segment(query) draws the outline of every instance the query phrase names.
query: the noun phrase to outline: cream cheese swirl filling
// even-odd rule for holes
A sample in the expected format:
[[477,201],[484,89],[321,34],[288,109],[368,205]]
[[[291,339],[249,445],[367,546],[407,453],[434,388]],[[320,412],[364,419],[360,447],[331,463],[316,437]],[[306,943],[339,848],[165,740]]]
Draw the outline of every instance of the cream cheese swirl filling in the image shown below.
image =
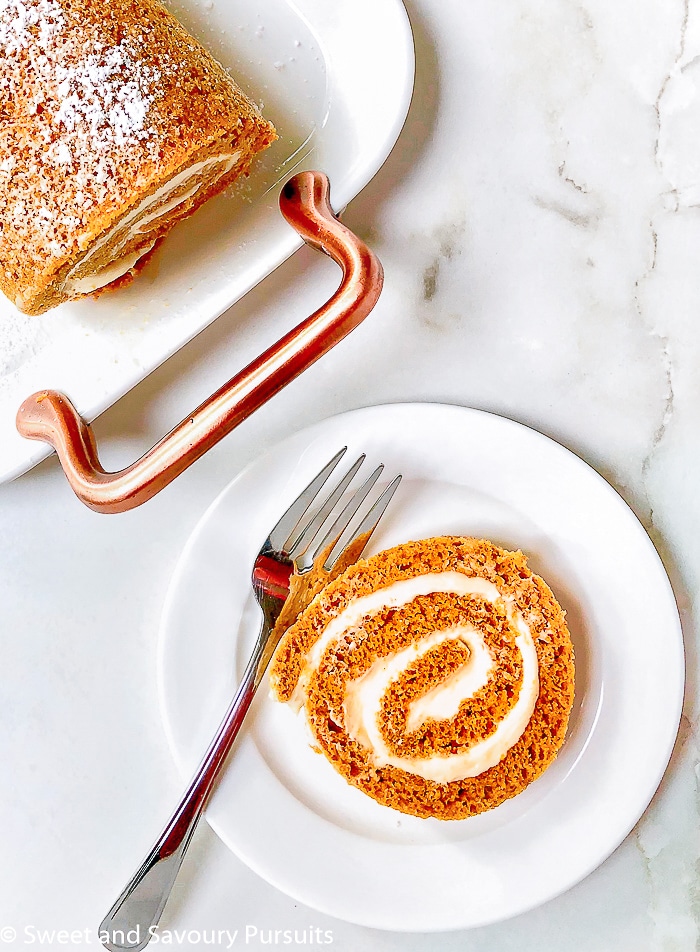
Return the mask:
[[428,718],[449,719],[457,713],[461,704],[486,684],[496,663],[481,633],[471,625],[457,626],[435,632],[399,651],[375,661],[362,676],[348,683],[343,706],[346,732],[371,753],[373,763],[378,767],[390,765],[435,782],[444,783],[475,776],[496,765],[521,736],[533,713],[539,692],[538,660],[532,633],[511,598],[502,596],[495,584],[483,579],[449,571],[440,573],[429,573],[394,583],[369,595],[355,599],[331,621],[309,652],[291,703],[302,704],[310,678],[318,666],[327,648],[362,623],[363,618],[388,608],[400,608],[422,594],[445,593],[459,596],[478,595],[491,603],[501,601],[511,624],[518,630],[514,641],[522,657],[522,681],[517,701],[502,719],[493,733],[467,750],[449,755],[435,754],[423,758],[397,756],[389,750],[381,734],[379,717],[383,698],[391,684],[408,668],[434,647],[451,639],[457,639],[467,646],[470,654],[465,663],[442,682],[411,703],[408,708],[406,730],[415,730]]
[[[231,170],[240,157],[240,152],[219,154],[190,165],[140,202],[92,245],[89,251],[75,265],[66,277],[64,288],[69,294],[88,294],[100,289],[128,272],[142,256],[151,250],[156,241],[145,242],[138,251],[117,257],[132,239],[151,230],[149,226],[195,195],[204,182],[203,173],[214,171],[213,177],[206,180],[208,184],[219,179]],[[112,252],[113,259],[110,263],[91,272],[80,275],[92,259],[99,256],[100,252],[119,234],[123,235]]]

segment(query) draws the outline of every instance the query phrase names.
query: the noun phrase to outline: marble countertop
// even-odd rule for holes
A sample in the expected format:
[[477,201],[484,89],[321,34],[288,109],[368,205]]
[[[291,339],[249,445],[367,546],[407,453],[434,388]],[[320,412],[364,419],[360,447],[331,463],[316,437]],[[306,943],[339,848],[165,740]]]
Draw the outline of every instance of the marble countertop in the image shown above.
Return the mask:
[[[75,501],[54,458],[0,489],[0,612],[3,649],[0,810],[4,859],[0,876],[0,946],[65,948],[58,930],[94,930],[179,795],[181,784],[166,745],[156,700],[156,632],[168,582],[183,545],[208,504],[242,467],[289,432],[346,409],[389,401],[436,401],[486,409],[534,427],[571,449],[611,482],[643,522],[664,561],[681,611],[688,669],[684,714],[671,763],[647,812],[619,848],[577,887],[528,914],[487,928],[436,936],[389,933],[352,926],[303,907],[263,882],[224,847],[204,823],[199,829],[161,926],[171,930],[295,929],[311,938],[331,934],[333,949],[520,952],[692,952],[699,940],[698,645],[695,593],[700,582],[699,508],[694,477],[700,453],[700,1],[523,0],[513,5],[482,0],[405,0],[416,42],[416,88],[406,126],[385,166],[348,209],[344,220],[373,246],[385,266],[386,288],[372,316],[338,347],[270,402],[145,507],[113,518],[94,514]],[[333,264],[304,248],[98,420],[105,466],[115,468],[136,457],[247,360],[327,297],[338,277]],[[99,950],[97,940],[71,944]]]

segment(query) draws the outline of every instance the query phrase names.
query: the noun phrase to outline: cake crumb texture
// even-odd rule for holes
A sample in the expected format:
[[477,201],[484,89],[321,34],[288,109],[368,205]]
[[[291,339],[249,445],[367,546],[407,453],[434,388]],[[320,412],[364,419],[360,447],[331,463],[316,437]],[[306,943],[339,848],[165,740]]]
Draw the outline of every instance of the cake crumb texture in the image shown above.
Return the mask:
[[220,155],[240,153],[225,174],[207,182],[165,214],[134,241],[122,235],[89,260],[96,269],[125,254],[148,249],[176,222],[248,170],[253,157],[275,139],[275,131],[224,70],[157,0],[0,0],[0,104],[2,144],[0,155],[0,288],[26,313],[38,313],[76,294],[65,288],[66,278],[96,245],[133,208],[190,165]]
[[[273,659],[270,676],[273,695],[280,701],[302,704],[317,745],[346,780],[385,806],[421,817],[459,820],[490,809],[521,792],[551,764],[563,744],[574,696],[574,655],[565,615],[547,584],[529,570],[523,553],[506,551],[486,540],[458,537],[442,537],[403,544],[356,563],[322,591],[284,636]],[[527,692],[524,643],[531,644],[537,671],[532,710],[523,728],[491,766],[479,773],[442,782],[419,775],[424,763],[443,765],[498,740],[498,731]],[[487,594],[432,591],[396,605],[396,597],[386,599],[327,642],[323,640],[329,625],[338,625],[357,601],[411,579],[432,575],[436,579],[451,578],[454,572],[481,581]],[[456,682],[471,661],[477,664],[477,639],[485,647],[481,662],[489,665],[488,676],[475,680],[455,710],[414,717],[412,707]],[[368,698],[369,683],[379,677],[383,692],[375,714],[367,715],[369,728],[357,728],[349,698]],[[314,662],[314,646],[326,646]],[[372,739],[381,735],[381,756]],[[394,671],[391,665],[404,658],[409,659]],[[459,632],[469,633],[466,645]]]

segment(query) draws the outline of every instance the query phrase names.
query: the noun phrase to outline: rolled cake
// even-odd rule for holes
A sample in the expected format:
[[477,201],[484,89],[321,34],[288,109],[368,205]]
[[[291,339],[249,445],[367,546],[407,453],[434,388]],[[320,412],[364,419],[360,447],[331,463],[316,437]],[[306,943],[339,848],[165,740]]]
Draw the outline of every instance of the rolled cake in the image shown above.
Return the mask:
[[421,817],[460,819],[488,810],[519,793],[548,767],[563,743],[574,694],[574,657],[564,613],[546,583],[528,569],[522,552],[508,552],[482,539],[443,537],[404,544],[355,564],[321,591],[279,642],[270,673],[273,696],[304,711],[316,743],[347,781],[388,807]]
[[24,313],[35,314],[127,278],[172,226],[247,171],[254,156],[274,140],[275,131],[224,70],[157,0],[0,0],[0,105],[2,144],[0,159],[0,288]]

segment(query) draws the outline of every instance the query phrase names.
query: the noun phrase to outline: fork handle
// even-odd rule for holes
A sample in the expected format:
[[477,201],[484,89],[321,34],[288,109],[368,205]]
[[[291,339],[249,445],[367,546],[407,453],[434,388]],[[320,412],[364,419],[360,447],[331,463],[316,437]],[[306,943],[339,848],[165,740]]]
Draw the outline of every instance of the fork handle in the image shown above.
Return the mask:
[[155,844],[99,926],[99,936],[104,946],[112,952],[138,952],[148,944],[162,913],[201,815],[214,787],[215,782],[230,750],[252,701],[269,658],[265,652],[273,622],[267,616],[263,621],[259,637],[236,693],[190,784]]

